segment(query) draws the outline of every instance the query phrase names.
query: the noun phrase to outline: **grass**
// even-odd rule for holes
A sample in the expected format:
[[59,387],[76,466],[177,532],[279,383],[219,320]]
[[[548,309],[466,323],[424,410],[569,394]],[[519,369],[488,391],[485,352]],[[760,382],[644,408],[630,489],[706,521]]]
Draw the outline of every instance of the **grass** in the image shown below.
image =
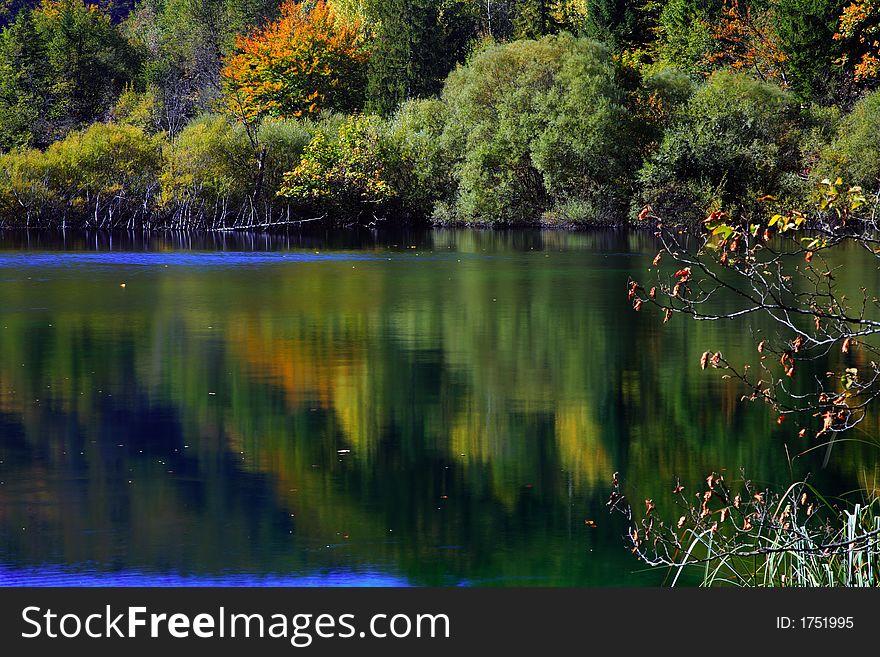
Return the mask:
[[646,514],[636,522],[631,507],[616,487],[609,504],[612,510],[623,513],[631,523],[628,540],[634,554],[651,567],[670,569],[672,587],[697,580],[700,586],[783,587],[880,587],[880,496],[866,491],[859,493],[857,501],[826,499],[806,481],[794,483],[782,494],[756,489],[750,481],[741,481],[735,493],[719,475],[711,475],[707,480],[707,491],[696,495],[699,504],[693,504],[680,485],[676,485],[677,507],[685,512],[674,524],[661,520],[652,500],[646,500]]

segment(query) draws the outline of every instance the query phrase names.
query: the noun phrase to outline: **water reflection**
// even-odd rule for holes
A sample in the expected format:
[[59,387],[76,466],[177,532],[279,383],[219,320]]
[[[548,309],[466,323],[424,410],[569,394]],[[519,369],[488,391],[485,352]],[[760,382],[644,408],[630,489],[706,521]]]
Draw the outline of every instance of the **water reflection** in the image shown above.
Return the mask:
[[[247,583],[584,586],[653,583],[621,547],[621,527],[604,513],[609,480],[618,470],[638,494],[660,498],[677,476],[698,483],[710,469],[745,470],[762,481],[786,481],[791,468],[783,444],[800,449],[789,427],[777,426],[764,407],[740,403],[741,390],[718,376],[699,371],[699,353],[718,344],[733,355],[754,351],[749,328],[671,321],[632,313],[624,295],[628,273],[644,270],[656,251],[648,235],[619,233],[433,231],[421,234],[323,233],[285,236],[91,235],[64,238],[22,233],[7,236],[0,262],[0,583]],[[791,467],[798,472],[815,471],[822,483],[840,491],[876,474],[876,453],[864,446],[843,446],[827,471],[816,471],[821,455],[799,459]]]

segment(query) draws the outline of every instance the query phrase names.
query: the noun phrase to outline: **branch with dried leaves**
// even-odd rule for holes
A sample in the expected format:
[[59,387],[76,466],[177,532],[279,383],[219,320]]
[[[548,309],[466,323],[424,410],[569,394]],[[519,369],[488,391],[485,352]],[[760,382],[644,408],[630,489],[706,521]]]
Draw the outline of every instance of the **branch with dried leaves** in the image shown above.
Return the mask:
[[846,187],[839,181],[825,180],[817,186],[811,212],[782,208],[775,197],[761,198],[769,210],[765,217],[731,216],[721,211],[712,212],[697,230],[689,231],[666,223],[648,206],[640,213],[640,221],[653,221],[661,249],[651,264],[658,281],[648,287],[630,279],[628,293],[636,312],[649,305],[661,310],[665,323],[678,313],[698,321],[735,320],[755,316],[769,318],[778,331],[774,336],[755,335],[755,363],[733,363],[716,348],[703,352],[700,367],[725,370],[725,375],[743,383],[745,401],[763,401],[777,411],[779,425],[791,418],[799,436],[826,440],[826,464],[835,438],[861,423],[880,392],[880,352],[874,336],[880,332],[880,299],[863,286],[851,298],[838,280],[840,273],[831,252],[854,246],[880,261],[880,228],[876,217],[877,195],[871,205],[860,187]]
[[729,487],[723,475],[713,473],[707,477],[705,489],[691,496],[681,482],[676,483],[672,492],[680,517],[673,524],[660,519],[653,499],[645,499],[645,512],[639,519],[621,489],[619,478],[615,472],[608,509],[626,519],[629,528],[626,541],[633,554],[649,566],[670,568],[673,585],[686,582],[685,573],[693,572],[703,586],[722,584],[744,586],[880,586],[880,518],[877,514],[878,499],[857,503],[841,510],[824,498],[806,481],[794,483],[781,494],[759,488],[745,478]]

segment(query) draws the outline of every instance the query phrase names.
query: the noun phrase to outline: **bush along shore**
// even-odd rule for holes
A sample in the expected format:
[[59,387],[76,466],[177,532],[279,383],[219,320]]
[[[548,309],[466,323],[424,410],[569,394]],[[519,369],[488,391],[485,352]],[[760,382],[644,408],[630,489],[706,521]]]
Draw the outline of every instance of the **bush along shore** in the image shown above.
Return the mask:
[[618,21],[595,7],[612,3],[537,3],[549,11],[527,13],[524,2],[495,3],[507,12],[497,15],[483,3],[449,0],[404,11],[393,2],[253,2],[246,9],[214,0],[216,14],[187,14],[188,3],[144,1],[106,11],[78,0],[47,0],[7,18],[0,40],[0,227],[258,229],[317,222],[369,226],[385,223],[570,226],[627,223],[646,206],[672,221],[698,221],[715,209],[747,213],[768,196],[795,208],[820,180],[839,176],[871,193],[880,185],[880,91],[874,92],[870,53],[857,53],[858,36],[880,13],[870,8],[861,26],[838,12],[837,3],[807,3],[822,28],[807,45],[793,23],[806,11],[796,0],[776,4],[660,2],[657,7],[628,8]]

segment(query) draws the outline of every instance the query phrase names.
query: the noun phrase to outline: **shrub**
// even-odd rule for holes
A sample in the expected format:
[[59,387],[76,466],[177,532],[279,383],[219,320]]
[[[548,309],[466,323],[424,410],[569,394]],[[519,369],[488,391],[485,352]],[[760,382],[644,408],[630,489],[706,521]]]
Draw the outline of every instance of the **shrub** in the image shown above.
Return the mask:
[[268,202],[277,203],[279,192],[282,186],[284,174],[296,168],[316,129],[315,124],[307,121],[268,118],[260,124],[257,133],[258,143],[266,152],[263,188],[264,199]]
[[235,221],[253,223],[257,215],[264,218],[280,208],[278,195],[284,173],[296,167],[315,127],[310,122],[267,118],[249,132],[247,127],[218,115],[205,115],[189,123],[165,149],[165,162],[162,176],[163,202],[173,224],[220,226]]
[[156,89],[150,88],[143,92],[138,92],[129,87],[120,95],[110,113],[111,118],[114,123],[136,127],[148,133],[154,133],[160,130],[162,112],[163,108]]
[[706,480],[708,490],[692,498],[679,483],[675,488],[676,512],[664,522],[652,499],[646,500],[646,514],[638,520],[616,481],[608,504],[613,512],[622,513],[629,522],[626,543],[631,552],[650,567],[669,569],[671,586],[696,578],[701,586],[782,587],[877,587],[880,583],[880,550],[876,539],[880,528],[879,501],[874,491],[861,491],[855,499],[828,499],[806,481],[794,482],[784,492],[756,486],[752,481],[726,482],[724,476],[712,473]]
[[319,212],[332,215],[335,219],[359,221],[365,213],[385,213],[400,195],[402,169],[402,155],[393,140],[389,138],[385,124],[379,117],[354,115],[348,118],[334,134],[318,129],[306,148],[297,167],[284,176],[281,194]]
[[454,210],[460,219],[473,222],[528,222],[570,199],[604,198],[602,205],[611,208],[618,189],[626,184],[637,164],[639,141],[625,95],[618,83],[618,69],[604,48],[594,42],[565,35],[488,47],[449,76],[442,96],[450,117],[443,138],[457,162],[455,172],[458,191]]
[[399,191],[400,202],[408,213],[419,216],[427,216],[433,213],[438,204],[448,205],[454,200],[455,182],[453,174],[454,162],[442,140],[447,118],[447,106],[438,99],[410,100],[401,106],[396,114],[388,123],[388,133],[407,168],[401,172],[403,178],[402,187]]
[[71,133],[67,138],[51,145],[44,151],[33,149],[12,152],[0,158],[0,167],[3,177],[0,187],[0,203],[3,215],[9,217],[26,216],[28,224],[76,223],[99,227],[133,226],[152,213],[158,189],[158,178],[161,165],[161,137],[150,137],[138,128],[97,122],[84,131]]
[[750,208],[756,197],[767,194],[786,195],[796,189],[796,175],[801,169],[798,122],[800,109],[793,96],[772,85],[738,74],[719,71],[698,89],[675,115],[657,151],[639,174],[644,187],[644,201],[651,203],[660,214],[685,218],[678,213],[698,212],[698,217],[712,202],[719,201],[727,207]]
[[831,144],[822,150],[819,163],[815,171],[819,179],[826,177],[833,179],[840,176],[855,185],[859,185],[873,192],[880,188],[880,91],[876,91],[866,96],[855,105],[851,113],[843,119]]
[[162,197],[164,206],[174,214],[174,223],[206,223],[213,224],[222,223],[232,208],[242,207],[252,189],[254,170],[254,154],[243,126],[232,124],[223,117],[215,115],[205,115],[188,124],[166,148],[162,176]]

